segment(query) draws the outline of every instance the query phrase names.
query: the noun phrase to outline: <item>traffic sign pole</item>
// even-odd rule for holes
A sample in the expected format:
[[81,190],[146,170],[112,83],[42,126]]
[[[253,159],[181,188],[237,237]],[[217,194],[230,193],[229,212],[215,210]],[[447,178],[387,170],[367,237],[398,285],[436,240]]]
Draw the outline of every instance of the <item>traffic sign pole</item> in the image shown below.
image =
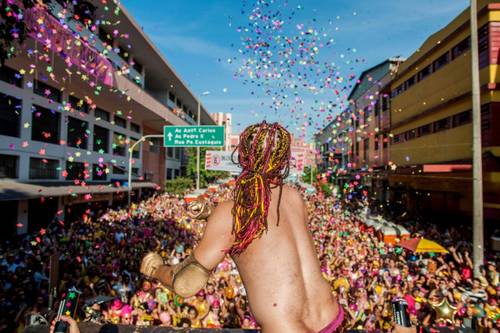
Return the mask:
[[150,135],[146,135],[142,137],[136,142],[131,146],[129,148],[129,153],[128,174],[128,207],[130,207],[131,202],[132,182],[132,166],[133,158],[132,153],[134,148],[139,144],[149,138],[162,138],[165,136],[162,134],[152,134]]

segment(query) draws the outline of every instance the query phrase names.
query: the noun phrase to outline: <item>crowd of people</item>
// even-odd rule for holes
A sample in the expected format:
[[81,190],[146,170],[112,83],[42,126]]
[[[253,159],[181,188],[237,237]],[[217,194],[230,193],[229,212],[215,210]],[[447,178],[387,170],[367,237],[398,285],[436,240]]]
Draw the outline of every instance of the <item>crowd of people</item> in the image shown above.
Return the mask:
[[[0,244],[0,331],[21,331],[27,324],[43,320],[41,316],[50,313],[48,306],[51,295],[49,288],[49,256],[57,254],[59,263],[57,293],[60,298],[71,286],[80,291],[80,307],[76,314],[77,320],[103,323],[203,328],[258,328],[248,304],[244,287],[233,262],[228,256],[219,264],[206,287],[195,296],[185,300],[154,281],[148,280],[139,274],[140,261],[146,252],[155,251],[161,254],[168,264],[177,264],[187,257],[202,234],[205,221],[190,218],[183,198],[166,194],[157,194],[128,208],[110,210],[73,221],[56,221],[34,235],[30,235]],[[309,225],[316,245],[323,274],[346,313],[344,327],[374,332],[386,331],[391,329],[391,301],[395,298],[403,298],[407,301],[411,320],[425,326],[483,327],[492,329],[500,325],[500,287],[496,261],[492,256],[483,267],[479,277],[473,278],[469,244],[464,234],[455,229],[443,231],[434,226],[412,224],[407,226],[413,234],[439,241],[450,250],[448,254],[415,254],[397,246],[386,244],[372,231],[365,227],[358,208],[366,206],[367,202],[326,198],[321,194],[307,194],[303,191],[309,211]],[[222,184],[216,192],[208,192],[206,200],[212,205],[231,198],[231,187]],[[438,307],[450,308],[452,315],[444,316]],[[56,298],[51,310],[57,309],[58,302]]]

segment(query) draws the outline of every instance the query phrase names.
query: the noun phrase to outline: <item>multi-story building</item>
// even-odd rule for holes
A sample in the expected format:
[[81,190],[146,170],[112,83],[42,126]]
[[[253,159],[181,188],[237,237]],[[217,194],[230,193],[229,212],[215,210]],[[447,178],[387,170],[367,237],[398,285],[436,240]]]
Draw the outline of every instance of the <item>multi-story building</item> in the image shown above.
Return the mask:
[[322,172],[333,175],[338,185],[342,186],[345,182],[355,178],[360,179],[365,186],[372,188],[372,192],[383,199],[387,181],[386,167],[389,161],[389,131],[390,127],[389,104],[389,84],[402,61],[402,58],[392,58],[364,71],[356,82],[348,98],[349,106],[332,120],[321,132],[316,135],[316,142],[320,158],[319,165]]
[[217,125],[226,127],[225,128],[225,133],[224,150],[226,151],[230,151],[231,149],[232,124],[232,114],[230,113],[217,112],[219,113],[211,113],[210,115]]
[[[198,100],[122,5],[117,11],[105,9],[105,5],[97,1],[82,14],[74,15],[73,8],[64,8],[55,0],[45,8],[36,7],[26,12],[24,20],[31,32],[18,55],[0,68],[0,179],[0,208],[3,214],[3,236],[35,230],[48,223],[56,214],[61,220],[66,215],[82,215],[90,207],[104,207],[123,200],[128,170],[129,148],[144,135],[161,134],[163,125],[183,125],[196,124]],[[182,149],[163,149],[161,138],[140,143],[131,153],[133,158],[132,171],[136,198],[141,188],[163,187],[165,180],[181,174]],[[204,107],[200,106],[200,124],[215,124]],[[103,24],[90,27],[88,23],[97,21]]]
[[[404,202],[408,208],[447,218],[470,216],[472,207],[472,124],[470,25],[470,10],[466,9],[445,27],[428,38],[401,66],[396,77],[391,84],[391,112],[392,142],[389,155],[397,168],[390,176],[390,185],[399,200]],[[498,221],[500,217],[500,131],[496,130],[500,125],[500,78],[498,73],[500,38],[500,4],[495,1],[479,0],[478,5],[479,62],[481,89],[481,109],[485,218]]]
[[403,59],[397,57],[388,59],[381,63],[364,71],[360,76],[348,97],[350,114],[353,120],[351,136],[351,153],[350,166],[352,173],[356,173],[364,185],[371,189],[372,195],[384,201],[387,184],[387,175],[386,171],[389,161],[389,140],[390,122],[389,105],[390,99],[388,86],[398,69]]

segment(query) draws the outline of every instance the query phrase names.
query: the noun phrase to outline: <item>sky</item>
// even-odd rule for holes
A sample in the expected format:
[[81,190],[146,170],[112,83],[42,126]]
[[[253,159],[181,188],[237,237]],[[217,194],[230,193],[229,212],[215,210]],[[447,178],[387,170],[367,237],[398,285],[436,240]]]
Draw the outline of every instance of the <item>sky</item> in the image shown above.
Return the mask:
[[[250,124],[266,119],[285,122],[290,130],[307,138],[325,124],[344,107],[343,100],[361,72],[393,56],[408,57],[433,33],[443,27],[467,7],[469,0],[309,0],[305,1],[287,0],[121,0],[124,5],[178,73],[200,99],[209,112],[232,112],[234,132],[240,131]],[[273,77],[265,83],[261,80],[247,78],[248,58],[261,65],[262,57],[239,52],[245,45],[245,39],[255,41],[255,31],[245,32],[244,28],[257,21],[249,18],[258,1],[267,2],[266,11],[283,14],[280,29],[270,31],[270,35],[300,36],[294,43],[299,43],[308,36],[300,33],[310,28],[319,33],[320,42],[333,41],[328,47],[320,47],[317,55],[318,65],[310,69],[318,72],[308,78],[310,88],[321,69],[322,64],[332,64],[336,86],[331,89],[306,90],[283,88],[283,77]],[[292,71],[295,78],[304,74],[296,65]],[[277,103],[273,96],[281,101],[290,100],[273,109]],[[234,75],[243,67],[243,75]],[[296,108],[294,102],[301,105]]]

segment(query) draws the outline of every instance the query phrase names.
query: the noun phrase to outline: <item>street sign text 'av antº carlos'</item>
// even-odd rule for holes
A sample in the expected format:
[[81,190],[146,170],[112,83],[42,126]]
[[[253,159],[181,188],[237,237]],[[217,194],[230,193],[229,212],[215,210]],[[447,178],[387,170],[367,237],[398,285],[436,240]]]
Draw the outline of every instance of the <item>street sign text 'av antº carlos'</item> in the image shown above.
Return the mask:
[[219,147],[224,146],[224,141],[225,135],[224,130],[224,126],[164,126],[164,147]]

